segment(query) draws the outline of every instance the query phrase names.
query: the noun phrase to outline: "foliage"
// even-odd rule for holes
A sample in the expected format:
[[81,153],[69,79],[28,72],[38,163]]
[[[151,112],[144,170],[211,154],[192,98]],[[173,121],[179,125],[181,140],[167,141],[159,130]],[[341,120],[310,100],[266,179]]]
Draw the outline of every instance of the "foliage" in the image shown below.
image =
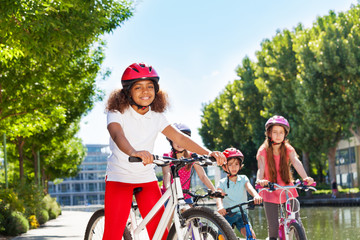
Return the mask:
[[49,219],[54,219],[58,217],[61,213],[61,209],[59,204],[56,202],[56,198],[52,198],[48,193],[43,199],[43,201],[45,205],[45,209],[48,211]]
[[36,219],[37,219],[39,224],[41,225],[45,223],[49,220],[49,214],[47,210],[45,209],[40,209],[36,214]]
[[21,212],[13,211],[15,212],[11,212],[9,217],[7,219],[5,226],[5,232],[4,232],[6,235],[15,236],[28,231],[29,229],[29,223],[27,219],[25,218]]
[[[330,179],[334,179],[335,173],[335,157],[336,145],[342,138],[349,137],[351,132],[360,139],[360,107],[358,99],[360,98],[360,48],[360,5],[352,7],[348,12],[336,14],[331,10],[327,16],[319,17],[311,28],[306,29],[300,24],[291,31],[286,29],[282,31],[278,31],[272,39],[265,39],[261,44],[261,48],[256,54],[257,62],[252,62],[246,57],[236,71],[240,79],[228,84],[225,89],[214,101],[203,106],[200,134],[208,148],[223,148],[234,146],[245,152],[245,165],[247,157],[253,158],[262,141],[266,118],[275,114],[282,115],[288,119],[292,127],[289,137],[297,152],[303,156],[304,165],[306,170],[317,175],[319,180],[324,181],[324,177],[329,167]],[[324,156],[328,157],[328,162],[324,162]]]
[[23,200],[18,197],[17,193],[15,193],[13,189],[1,189],[0,192],[0,210],[2,214],[6,215],[5,213],[9,211],[17,211],[23,213],[25,212],[25,208]]
[[263,138],[258,136],[262,131],[262,118],[259,119],[256,113],[262,107],[260,99],[262,99],[262,94],[259,92],[254,83],[255,75],[255,67],[248,58],[244,58],[242,66],[238,67],[237,72],[240,79],[228,84],[225,89],[213,102],[203,106],[202,121],[201,119],[202,126],[199,130],[199,134],[202,136],[204,144],[211,149],[218,149],[222,151],[229,147],[234,147],[239,149],[245,155],[245,167],[243,171],[248,174],[254,174],[256,170],[256,162],[252,160],[255,159],[257,149],[255,143],[261,142]]
[[28,222],[29,220],[29,225],[30,229],[35,229],[39,227],[39,223],[37,219],[36,215],[31,215],[30,217],[29,215]]
[[44,207],[42,203],[42,200],[44,196],[42,188],[37,185],[33,183],[27,183],[23,181],[17,185],[15,189],[16,192],[18,196],[21,196],[21,198],[24,204],[25,209],[24,213],[26,217],[30,217],[31,215],[35,215],[37,211],[38,211]]
[[[42,180],[63,176],[67,177],[76,174],[76,167],[82,159],[83,149],[75,135],[79,124],[80,118],[92,108],[95,102],[101,99],[103,95],[102,91],[96,88],[95,80],[108,76],[109,72],[100,72],[101,64],[104,59],[104,51],[105,43],[101,38],[102,34],[110,33],[132,15],[133,8],[131,2],[110,0],[91,1],[73,0],[59,0],[51,1],[47,0],[21,1],[10,0],[3,2],[0,7],[0,132],[5,132],[10,146],[13,150],[10,154],[9,163],[18,166],[19,170],[18,176],[21,180],[26,175],[33,179],[40,174],[37,170],[37,162],[38,152],[48,159],[41,159],[40,167],[45,175]],[[66,154],[65,148],[74,143],[69,156],[63,155],[63,157],[51,155],[51,153]],[[51,147],[46,146],[48,142],[52,143]],[[55,166],[54,170],[49,166]]]

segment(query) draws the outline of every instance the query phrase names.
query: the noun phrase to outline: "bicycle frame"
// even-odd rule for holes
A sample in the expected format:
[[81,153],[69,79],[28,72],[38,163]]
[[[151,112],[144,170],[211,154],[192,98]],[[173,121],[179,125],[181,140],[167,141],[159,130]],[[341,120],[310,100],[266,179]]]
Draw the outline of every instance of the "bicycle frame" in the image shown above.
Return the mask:
[[[157,240],[162,238],[167,226],[167,223],[171,220],[170,218],[174,212],[174,222],[177,230],[181,227],[178,211],[175,211],[177,206],[186,205],[186,204],[183,200],[183,194],[179,177],[176,177],[171,185],[159,200],[154,206],[151,211],[147,214],[145,218],[138,223],[137,222],[136,217],[134,211],[131,210],[130,214],[131,226],[132,231],[134,240],[140,240],[140,233],[144,230],[146,226],[150,221],[156,214],[164,205],[168,201],[163,214],[154,235],[153,239]],[[177,231],[180,237],[182,238],[184,237],[180,235],[182,231]]]
[[255,206],[253,200],[249,200],[251,201],[244,202],[240,204],[234,206],[226,209],[226,210],[228,213],[232,211],[230,210],[239,207],[240,211],[242,215],[242,219],[245,227],[246,233],[246,240],[254,240],[254,238],[253,238],[249,223],[246,219],[244,215],[244,211],[242,207],[244,205],[248,205],[248,207],[249,209],[251,204],[251,206]]
[[[160,240],[165,232],[168,223],[171,219],[172,214],[174,214],[173,217],[177,235],[179,239],[184,239],[181,229],[181,222],[179,212],[180,207],[189,207],[184,200],[183,192],[179,176],[175,170],[171,171],[173,172],[174,181],[146,216],[146,217],[137,224],[135,213],[131,209],[130,213],[131,227],[133,235],[134,240],[140,240],[140,233],[144,230],[146,226],[150,221],[156,214],[164,205],[168,201],[163,214],[153,237],[154,240]],[[195,230],[194,228],[192,233],[195,239],[200,239],[200,232]]]

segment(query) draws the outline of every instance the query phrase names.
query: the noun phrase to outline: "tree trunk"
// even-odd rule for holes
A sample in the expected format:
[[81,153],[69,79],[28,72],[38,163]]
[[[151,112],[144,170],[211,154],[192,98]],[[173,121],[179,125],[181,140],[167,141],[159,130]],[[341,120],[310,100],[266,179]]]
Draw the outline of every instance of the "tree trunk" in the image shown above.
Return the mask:
[[310,175],[309,159],[309,152],[307,152],[303,151],[302,154],[302,163],[307,174]]
[[[39,175],[38,170],[38,166],[37,155],[36,151],[32,148],[32,152],[34,163],[34,168],[35,178],[37,181],[38,177],[38,173]],[[38,184],[40,184],[39,182]]]
[[20,179],[21,181],[24,177],[24,170],[23,166],[24,158],[23,151],[23,147],[25,143],[24,139],[22,137],[18,137],[17,148],[18,146],[19,158],[19,167]]
[[336,181],[336,177],[335,164],[336,148],[337,147],[333,147],[328,149],[328,155],[327,153],[329,164],[329,172],[330,182]]
[[357,127],[355,132],[352,128],[350,128],[350,132],[354,135],[354,138],[355,136],[360,143],[360,127]]
[[[309,152],[302,151],[302,163],[306,172],[309,177],[310,175],[309,158]],[[311,197],[312,195],[312,191],[307,191],[306,194],[307,197]]]
[[42,167],[41,172],[41,180],[43,188],[45,193],[48,193],[48,187],[47,182],[48,184],[47,178],[43,177],[45,176],[45,171]]

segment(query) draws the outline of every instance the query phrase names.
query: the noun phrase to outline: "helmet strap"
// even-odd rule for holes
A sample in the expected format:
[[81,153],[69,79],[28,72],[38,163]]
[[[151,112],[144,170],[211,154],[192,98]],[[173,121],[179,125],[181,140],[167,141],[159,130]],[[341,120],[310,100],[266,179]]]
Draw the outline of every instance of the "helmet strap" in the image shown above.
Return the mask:
[[133,100],[129,94],[127,94],[127,97],[130,105],[134,105],[137,106],[138,109],[144,110],[150,106],[151,104],[147,106],[143,106],[138,104]]
[[284,139],[281,143],[276,143],[270,138],[272,137],[268,137],[269,141],[271,145],[281,145],[279,144],[285,143],[286,137]]

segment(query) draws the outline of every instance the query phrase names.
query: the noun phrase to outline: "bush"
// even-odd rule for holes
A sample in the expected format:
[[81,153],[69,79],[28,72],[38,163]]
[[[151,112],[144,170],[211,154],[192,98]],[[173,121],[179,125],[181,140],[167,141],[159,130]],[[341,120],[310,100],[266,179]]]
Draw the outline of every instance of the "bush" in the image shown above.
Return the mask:
[[57,203],[55,198],[51,198],[51,196],[50,195],[46,195],[43,199],[44,205],[45,203],[45,208],[46,208],[49,214],[49,219],[54,219],[58,217],[61,213],[61,209],[59,204]]
[[10,216],[7,220],[8,220],[6,225],[5,226],[5,233],[8,235],[14,236],[19,235],[28,231],[29,229],[29,224],[28,220],[24,217],[22,213],[20,212],[14,211],[16,212],[12,212]]
[[25,212],[25,209],[24,204],[22,200],[18,198],[18,195],[11,189],[4,189],[0,190],[0,213],[2,209],[4,210],[17,211],[23,213]]
[[36,215],[38,221],[40,225],[44,224],[45,223],[49,220],[49,214],[47,210],[46,209],[42,209],[38,211]]
[[18,212],[22,213],[25,212],[24,204],[23,204],[22,200],[20,200],[15,192],[11,189],[3,189],[1,190],[0,191],[0,233],[7,234],[9,222],[11,222],[12,211],[13,212]]
[[44,208],[44,204],[42,200],[44,196],[43,192],[43,188],[34,183],[22,181],[18,186],[17,185],[15,190],[17,193],[19,197],[20,195],[24,203],[25,209],[25,215],[26,217],[30,217],[31,215],[35,215],[38,211]]

